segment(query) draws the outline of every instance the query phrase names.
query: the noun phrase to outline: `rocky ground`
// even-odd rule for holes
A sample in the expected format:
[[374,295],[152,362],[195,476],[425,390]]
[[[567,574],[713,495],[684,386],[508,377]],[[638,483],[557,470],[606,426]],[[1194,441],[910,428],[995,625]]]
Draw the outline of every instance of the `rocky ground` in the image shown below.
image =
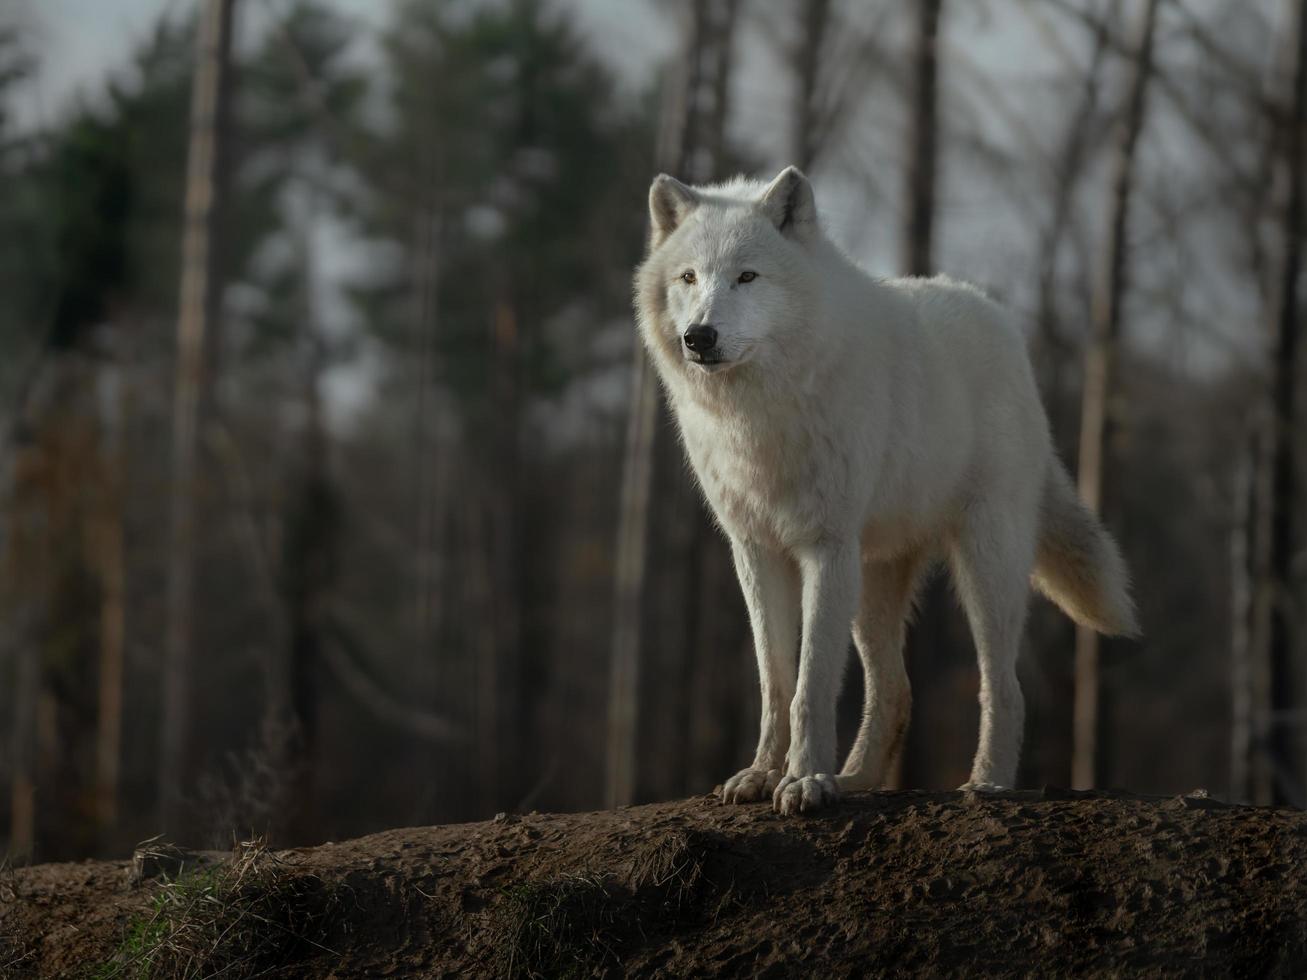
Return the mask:
[[710,797],[589,814],[503,816],[491,822],[389,831],[352,841],[276,853],[248,843],[230,855],[190,854],[155,841],[130,861],[44,865],[8,871],[0,881],[0,975],[18,977],[221,977],[734,976],[990,975],[1307,976],[1307,812],[1230,806],[1199,796],[1166,799],[1049,790],[998,795],[912,792],[858,794],[820,816],[782,819],[762,805],[726,807]]

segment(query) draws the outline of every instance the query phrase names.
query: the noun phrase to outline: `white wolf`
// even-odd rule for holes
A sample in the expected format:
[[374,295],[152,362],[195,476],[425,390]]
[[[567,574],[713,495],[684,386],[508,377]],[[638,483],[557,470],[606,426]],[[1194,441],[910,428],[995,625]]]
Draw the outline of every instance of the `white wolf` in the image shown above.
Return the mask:
[[[635,279],[639,331],[665,386],[697,479],[730,541],[754,636],[762,693],[762,729],[754,762],[724,783],[723,801],[738,803],[770,798],[779,813],[807,811],[836,801],[841,791],[881,786],[902,743],[912,702],[902,656],[905,624],[923,568],[939,557],[947,560],[970,623],[980,663],[980,739],[966,788],[993,789],[1014,785],[1025,713],[1015,668],[1031,582],[1078,622],[1108,634],[1133,634],[1137,628],[1124,563],[1112,539],[1077,498],[1067,473],[1056,459],[1022,336],[979,290],[944,278],[877,280],[860,270],[819,228],[811,184],[792,166],[768,184],[740,179],[715,186],[692,188],[662,174],[651,184],[651,248]],[[836,775],[836,704],[850,628],[865,672],[865,704],[858,736],[841,771]]]

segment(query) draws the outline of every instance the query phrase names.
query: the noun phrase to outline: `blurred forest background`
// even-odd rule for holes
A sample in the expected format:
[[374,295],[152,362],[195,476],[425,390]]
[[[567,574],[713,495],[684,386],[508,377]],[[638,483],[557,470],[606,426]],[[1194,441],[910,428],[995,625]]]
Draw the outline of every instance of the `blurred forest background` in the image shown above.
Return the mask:
[[[252,829],[284,845],[337,839],[390,826],[477,819],[508,809],[580,809],[704,793],[750,760],[757,732],[757,685],[745,615],[724,542],[708,523],[634,339],[629,280],[644,247],[647,183],[661,169],[692,182],[797,163],[813,176],[830,234],[876,274],[945,272],[983,284],[1025,325],[1059,447],[1129,554],[1146,635],[1140,642],[1095,644],[1037,599],[1021,667],[1029,707],[1022,781],[1306,803],[1303,467],[1304,2],[1299,0],[397,0],[369,9],[327,0],[189,0],[166,3],[114,69],[44,115],[21,111],[35,83],[66,70],[43,48],[39,2],[0,10],[0,734],[0,835],[16,860],[118,855],[152,833],[217,847]],[[908,648],[916,703],[901,785],[950,788],[965,780],[977,732],[975,655],[950,593],[937,586],[925,600]],[[862,682],[855,665],[841,711],[847,737],[855,723]]]

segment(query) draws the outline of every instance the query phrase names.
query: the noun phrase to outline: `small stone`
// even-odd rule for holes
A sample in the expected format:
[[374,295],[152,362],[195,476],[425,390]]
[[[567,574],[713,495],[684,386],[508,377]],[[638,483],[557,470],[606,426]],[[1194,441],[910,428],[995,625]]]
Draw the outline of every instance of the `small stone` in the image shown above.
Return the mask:
[[160,838],[154,838],[139,845],[134,851],[128,874],[130,884],[137,885],[157,877],[176,878],[185,872],[221,863],[229,857],[226,853],[215,851],[197,851],[186,849]]

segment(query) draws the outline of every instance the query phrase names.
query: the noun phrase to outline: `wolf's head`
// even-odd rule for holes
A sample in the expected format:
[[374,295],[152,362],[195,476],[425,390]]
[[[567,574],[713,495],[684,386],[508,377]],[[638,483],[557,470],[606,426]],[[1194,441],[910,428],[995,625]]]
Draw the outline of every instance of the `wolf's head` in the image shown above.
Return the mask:
[[636,274],[636,303],[644,336],[666,369],[710,375],[749,362],[775,358],[805,321],[811,296],[810,247],[819,235],[813,191],[806,177],[791,165],[769,184],[740,180],[717,186],[692,188],[664,174],[654,179],[649,196],[651,231],[649,256]]

